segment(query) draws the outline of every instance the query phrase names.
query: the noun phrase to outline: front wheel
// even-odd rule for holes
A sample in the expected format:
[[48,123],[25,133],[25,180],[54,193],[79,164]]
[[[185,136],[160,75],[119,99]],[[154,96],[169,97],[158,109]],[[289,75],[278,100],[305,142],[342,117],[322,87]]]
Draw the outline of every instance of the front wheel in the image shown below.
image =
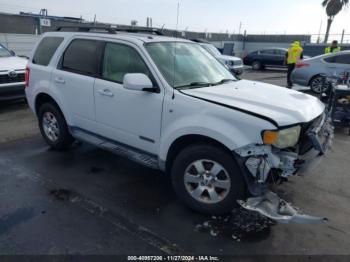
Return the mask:
[[237,200],[243,199],[245,195],[245,185],[244,180],[239,168],[232,155],[220,148],[212,145],[201,144],[197,144],[185,148],[176,158],[173,165],[171,174],[173,186],[176,193],[181,200],[191,208],[202,213],[218,215],[228,213],[237,205]]

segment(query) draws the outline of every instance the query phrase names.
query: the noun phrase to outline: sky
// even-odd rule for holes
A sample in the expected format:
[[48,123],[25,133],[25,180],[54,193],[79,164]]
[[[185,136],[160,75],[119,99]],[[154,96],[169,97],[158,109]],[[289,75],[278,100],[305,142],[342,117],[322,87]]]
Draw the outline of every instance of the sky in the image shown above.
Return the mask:
[[[322,0],[295,0],[291,1],[281,0],[183,0],[61,0],[0,0],[0,12],[18,13],[20,11],[38,13],[41,8],[47,8],[49,15],[69,16],[82,17],[86,20],[93,20],[96,13],[97,21],[119,24],[130,24],[131,20],[137,20],[139,26],[146,26],[146,17],[152,17],[154,26],[182,30],[194,31],[221,32],[238,33],[241,23],[241,32],[247,31],[247,34],[318,34],[322,22],[321,33],[325,33],[327,20],[325,12],[321,5]],[[342,11],[336,18],[332,27],[331,33],[340,35],[343,29],[350,34],[350,7]],[[177,24],[177,8],[179,2],[179,20]]]

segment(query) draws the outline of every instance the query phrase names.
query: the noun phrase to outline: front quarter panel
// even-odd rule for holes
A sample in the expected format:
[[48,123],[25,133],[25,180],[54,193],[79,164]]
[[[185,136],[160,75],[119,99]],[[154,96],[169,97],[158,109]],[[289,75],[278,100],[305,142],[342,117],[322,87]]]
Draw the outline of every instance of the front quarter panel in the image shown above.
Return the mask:
[[164,104],[160,150],[159,156],[162,161],[166,160],[167,153],[170,147],[175,140],[183,136],[190,135],[199,135],[208,137],[221,143],[231,151],[246,145],[254,143],[262,144],[261,131],[267,129],[277,129],[274,125],[267,121],[245,113],[198,99],[176,91],[175,99],[166,96]]

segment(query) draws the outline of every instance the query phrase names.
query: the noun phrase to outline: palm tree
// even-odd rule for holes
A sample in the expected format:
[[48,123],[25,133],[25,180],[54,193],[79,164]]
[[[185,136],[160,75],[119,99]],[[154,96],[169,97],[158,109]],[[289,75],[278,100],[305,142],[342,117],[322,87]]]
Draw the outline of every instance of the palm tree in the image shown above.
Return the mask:
[[322,5],[322,6],[326,8],[326,13],[328,17],[327,25],[327,29],[325,38],[324,43],[327,43],[328,41],[330,30],[332,23],[336,15],[345,7],[349,4],[349,0],[323,0]]

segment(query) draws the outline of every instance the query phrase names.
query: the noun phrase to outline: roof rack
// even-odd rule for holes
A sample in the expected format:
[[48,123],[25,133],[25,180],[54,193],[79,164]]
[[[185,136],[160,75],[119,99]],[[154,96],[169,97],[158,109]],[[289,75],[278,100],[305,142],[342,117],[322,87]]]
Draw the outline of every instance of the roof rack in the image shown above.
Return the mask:
[[211,42],[201,39],[191,39],[189,40],[197,43],[209,43]]
[[156,29],[150,28],[132,28],[134,27],[126,28],[105,27],[101,26],[61,26],[56,29],[56,31],[81,32],[95,32],[93,33],[100,32],[104,32],[111,34],[115,34],[118,32],[140,33],[148,33],[158,35],[162,35],[164,34],[160,31]]

